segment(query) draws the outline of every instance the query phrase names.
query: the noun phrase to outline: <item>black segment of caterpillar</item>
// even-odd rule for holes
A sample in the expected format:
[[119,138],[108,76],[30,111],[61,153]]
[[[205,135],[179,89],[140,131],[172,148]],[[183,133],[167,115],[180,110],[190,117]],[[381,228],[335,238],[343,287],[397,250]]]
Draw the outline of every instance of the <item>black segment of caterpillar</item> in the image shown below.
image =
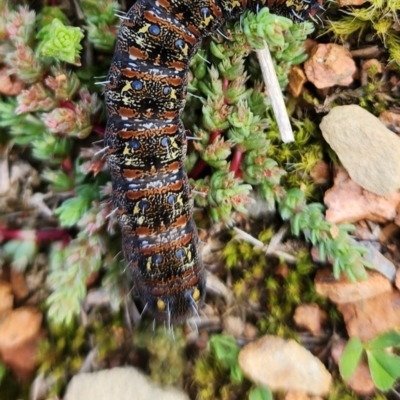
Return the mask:
[[247,9],[257,10],[267,5],[281,15],[297,19],[310,17],[318,6],[317,0],[267,0],[261,1],[239,0],[138,0],[123,18],[107,80],[105,95],[108,118],[105,137],[108,164],[111,172],[114,204],[121,229],[124,254],[133,275],[134,284],[147,312],[159,321],[178,322],[197,314],[205,296],[205,275],[203,263],[199,254],[197,229],[192,216],[193,202],[187,175],[184,169],[184,160],[187,148],[185,130],[180,117],[186,102],[188,72],[189,65],[203,38],[213,33],[229,19],[237,18]]

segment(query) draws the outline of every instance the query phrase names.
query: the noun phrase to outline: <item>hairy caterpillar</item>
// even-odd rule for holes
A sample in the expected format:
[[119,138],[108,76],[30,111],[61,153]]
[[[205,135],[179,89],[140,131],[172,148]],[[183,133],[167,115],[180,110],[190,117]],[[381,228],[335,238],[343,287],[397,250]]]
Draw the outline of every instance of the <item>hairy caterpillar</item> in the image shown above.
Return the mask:
[[226,20],[236,18],[247,9],[256,10],[264,6],[271,6],[274,12],[296,19],[308,18],[318,6],[317,0],[138,0],[123,19],[109,72],[105,91],[108,119],[105,138],[108,165],[111,171],[113,190],[113,199],[122,233],[124,254],[132,272],[135,285],[146,310],[157,320],[171,322],[181,321],[197,313],[205,295],[205,283],[204,268],[198,250],[198,234],[192,215],[193,204],[188,179],[183,165],[186,152],[186,133],[180,117],[185,105],[189,63],[196,52],[202,39],[216,31]]

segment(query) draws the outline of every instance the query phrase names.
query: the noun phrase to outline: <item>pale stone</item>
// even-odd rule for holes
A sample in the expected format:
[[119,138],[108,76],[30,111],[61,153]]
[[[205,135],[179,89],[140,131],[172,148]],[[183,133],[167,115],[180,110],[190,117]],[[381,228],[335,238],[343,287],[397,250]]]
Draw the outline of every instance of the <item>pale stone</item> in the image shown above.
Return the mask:
[[352,179],[365,189],[382,196],[392,193],[400,188],[400,138],[382,124],[377,117],[357,105],[347,105],[333,108],[322,120],[320,127],[325,139],[336,153]]
[[86,373],[75,375],[69,384],[67,388],[64,400],[155,400],[189,400],[188,396],[180,390],[170,387],[162,387],[152,381],[136,369],[129,367],[120,367],[91,373]]
[[252,381],[258,384],[268,387],[273,391],[298,391],[317,396],[323,396],[329,393],[332,377],[320,360],[303,347],[293,340],[286,340],[273,336],[267,335],[254,342],[247,344],[239,353],[239,364],[245,375]]
[[359,301],[365,299],[371,298],[383,293],[390,293],[392,290],[392,286],[391,282],[379,273],[372,271],[368,272],[368,278],[364,280],[359,280],[355,282],[351,282],[348,278],[346,274],[342,273],[340,277],[336,280],[330,268],[318,270],[315,279],[315,289],[320,296],[328,297],[333,302],[337,304],[341,304]]

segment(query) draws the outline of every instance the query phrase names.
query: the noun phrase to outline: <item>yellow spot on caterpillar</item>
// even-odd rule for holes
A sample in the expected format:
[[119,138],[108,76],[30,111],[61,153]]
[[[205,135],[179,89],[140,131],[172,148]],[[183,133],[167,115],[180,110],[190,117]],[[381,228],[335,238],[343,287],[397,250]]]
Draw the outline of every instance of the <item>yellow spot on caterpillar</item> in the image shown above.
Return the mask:
[[150,257],[148,257],[147,260],[146,267],[147,271],[151,271],[152,262],[152,258]]
[[183,206],[183,204],[182,193],[179,193],[177,197],[176,203],[174,204],[178,204],[182,206]]
[[140,28],[138,32],[141,33],[147,33],[150,26],[150,24],[146,24],[144,27]]
[[125,92],[130,90],[131,88],[131,83],[128,81],[126,81],[126,83],[124,87],[122,88],[121,93],[122,95]]
[[125,143],[125,147],[123,151],[123,155],[127,155],[130,154],[129,144],[127,143]]
[[241,5],[239,1],[233,1],[231,2],[232,8],[238,7],[241,7]]
[[175,89],[173,89],[171,90],[171,94],[170,98],[172,99],[176,99],[177,97],[176,98],[176,93]]
[[172,147],[176,149],[179,149],[179,147],[176,142],[175,138],[171,138],[170,141]]
[[203,25],[206,26],[208,26],[213,19],[213,18],[214,17],[210,16],[208,17],[204,20],[204,21]]
[[141,210],[140,211],[139,203],[136,203],[134,207],[133,214],[134,215],[139,214]]
[[200,297],[200,292],[198,288],[195,288],[193,292],[193,295],[192,296],[195,301],[198,301]]
[[166,307],[166,305],[164,301],[162,299],[158,299],[157,302],[157,307],[159,311],[164,311]]
[[182,49],[183,54],[186,56],[188,55],[188,47],[186,43],[185,44],[185,45]]

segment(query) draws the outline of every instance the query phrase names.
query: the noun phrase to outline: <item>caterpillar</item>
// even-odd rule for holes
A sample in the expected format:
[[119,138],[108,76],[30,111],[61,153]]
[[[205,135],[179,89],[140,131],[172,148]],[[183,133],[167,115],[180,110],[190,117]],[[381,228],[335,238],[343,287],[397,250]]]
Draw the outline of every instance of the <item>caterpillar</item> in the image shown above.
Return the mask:
[[145,310],[157,320],[170,323],[182,321],[198,313],[205,296],[205,270],[199,253],[197,229],[192,215],[193,205],[189,182],[184,166],[187,145],[185,129],[181,120],[181,114],[185,106],[189,65],[203,38],[215,32],[227,20],[237,18],[247,9],[257,10],[264,6],[269,6],[277,13],[295,19],[309,18],[318,7],[316,0],[138,0],[122,20],[107,80],[105,96],[108,118],[105,135],[106,157],[111,174],[114,206],[122,234],[122,244],[125,257],[133,276],[134,283]]

